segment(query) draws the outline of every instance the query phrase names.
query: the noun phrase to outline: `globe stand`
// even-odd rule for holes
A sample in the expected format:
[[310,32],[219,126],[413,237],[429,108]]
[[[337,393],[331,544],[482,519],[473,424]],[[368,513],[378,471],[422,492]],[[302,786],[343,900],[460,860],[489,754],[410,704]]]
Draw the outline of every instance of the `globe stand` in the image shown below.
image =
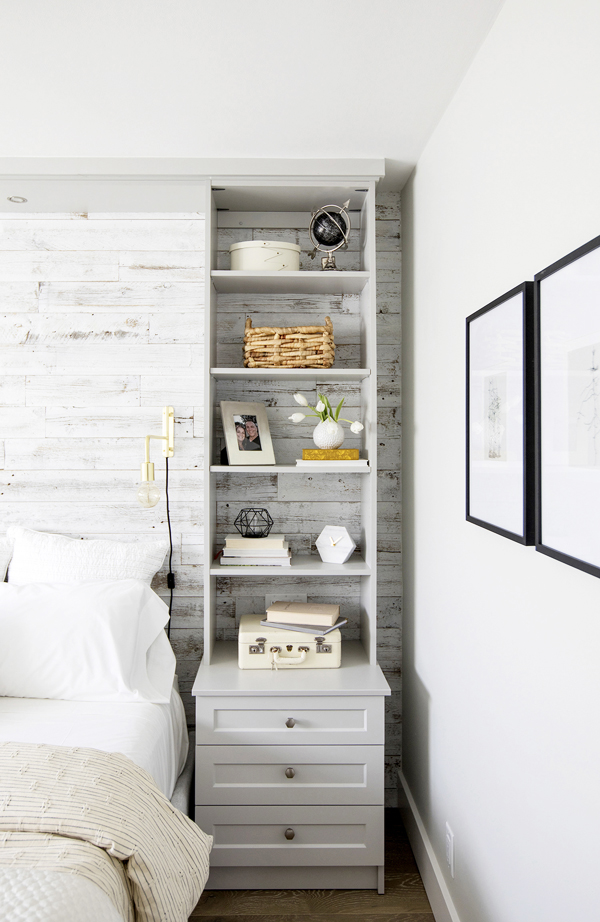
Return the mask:
[[327,256],[321,257],[321,267],[322,271],[341,271],[337,268],[335,257],[332,253],[328,253]]

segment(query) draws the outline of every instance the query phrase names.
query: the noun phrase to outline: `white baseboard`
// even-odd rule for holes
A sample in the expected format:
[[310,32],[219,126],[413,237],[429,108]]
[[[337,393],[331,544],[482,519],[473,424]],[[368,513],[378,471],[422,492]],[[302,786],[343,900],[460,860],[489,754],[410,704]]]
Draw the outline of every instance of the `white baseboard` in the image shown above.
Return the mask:
[[454,905],[429,838],[407,783],[401,771],[399,771],[400,799],[400,808],[402,817],[415,858],[436,922],[460,922],[459,916]]

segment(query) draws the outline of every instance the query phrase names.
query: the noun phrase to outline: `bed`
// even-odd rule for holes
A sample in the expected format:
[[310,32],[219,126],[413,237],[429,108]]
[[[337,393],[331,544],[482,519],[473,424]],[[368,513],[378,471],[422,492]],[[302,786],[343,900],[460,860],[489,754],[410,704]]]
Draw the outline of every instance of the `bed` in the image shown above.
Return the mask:
[[122,554],[117,542],[76,542],[63,536],[45,535],[24,529],[8,529],[10,565],[8,582],[0,583],[0,918],[5,922],[40,919],[51,922],[185,922],[205,886],[212,842],[187,815],[192,768],[183,704],[178,692],[174,656],[164,630],[169,611],[148,584],[164,555],[156,542],[149,542],[149,556],[129,543]]

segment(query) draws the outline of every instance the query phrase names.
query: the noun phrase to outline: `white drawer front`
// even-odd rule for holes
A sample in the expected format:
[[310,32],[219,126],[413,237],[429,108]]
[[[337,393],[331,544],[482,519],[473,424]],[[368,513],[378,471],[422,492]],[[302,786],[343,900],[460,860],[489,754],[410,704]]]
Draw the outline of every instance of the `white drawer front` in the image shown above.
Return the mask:
[[321,807],[279,806],[264,807],[240,806],[196,807],[196,821],[206,833],[215,836],[211,857],[211,866],[351,866],[384,865],[383,819],[383,807],[359,807],[325,806]]
[[381,805],[384,797],[384,746],[205,746],[196,749],[196,803],[204,805],[261,804],[368,804]]
[[341,745],[382,744],[384,737],[384,698],[379,696],[351,697],[298,698],[294,697],[245,698],[225,697],[220,698],[198,697],[196,701],[197,727],[197,743],[207,745],[267,745],[272,744],[301,745],[330,744]]

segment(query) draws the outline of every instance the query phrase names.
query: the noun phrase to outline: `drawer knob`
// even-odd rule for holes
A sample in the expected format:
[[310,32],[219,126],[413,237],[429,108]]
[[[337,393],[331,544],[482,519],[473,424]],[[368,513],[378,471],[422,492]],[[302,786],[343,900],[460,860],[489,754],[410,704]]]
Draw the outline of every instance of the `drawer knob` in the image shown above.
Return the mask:
[[294,839],[295,835],[295,831],[291,828],[287,828],[285,831],[285,836],[287,840],[291,840]]
[[294,727],[296,722],[294,718],[291,717],[286,720],[285,726],[289,728],[293,728]]
[[285,774],[287,778],[294,778],[295,774],[295,771],[293,767],[289,767],[285,770]]

